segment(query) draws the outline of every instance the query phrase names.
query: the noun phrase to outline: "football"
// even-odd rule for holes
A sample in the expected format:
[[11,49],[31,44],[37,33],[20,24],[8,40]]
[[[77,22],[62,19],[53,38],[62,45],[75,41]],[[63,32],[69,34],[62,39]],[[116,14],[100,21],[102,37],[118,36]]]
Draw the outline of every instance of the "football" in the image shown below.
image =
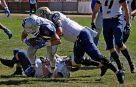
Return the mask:
[[40,40],[39,38],[29,38],[29,42],[31,45],[31,46],[35,47],[37,45],[39,45],[37,44],[41,41]]

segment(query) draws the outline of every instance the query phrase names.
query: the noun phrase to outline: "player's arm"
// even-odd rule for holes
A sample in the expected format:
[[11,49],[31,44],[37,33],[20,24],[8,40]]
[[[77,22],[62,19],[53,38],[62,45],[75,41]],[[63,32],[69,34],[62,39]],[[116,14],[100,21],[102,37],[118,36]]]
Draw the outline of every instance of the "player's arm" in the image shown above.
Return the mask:
[[53,45],[57,45],[61,43],[61,40],[58,34],[56,32],[55,34],[51,39],[51,43],[52,47]]
[[5,0],[1,0],[1,6],[5,9],[5,13],[8,18],[10,14],[10,10],[9,10]]
[[5,0],[1,0],[1,4],[3,8],[4,8],[8,7]]
[[120,2],[124,11],[125,11],[125,17],[127,24],[130,24],[130,18],[128,6],[126,0],[120,0]]
[[56,29],[56,33],[60,36],[64,35],[63,34],[63,30],[62,32],[63,28],[62,30],[62,25],[60,17],[60,14],[59,13],[55,13],[54,15],[53,13],[51,20],[55,25]]
[[63,34],[63,32],[61,20],[58,20],[57,24],[55,24],[56,26],[56,32],[59,36],[60,38]]
[[96,17],[101,6],[101,3],[98,1],[97,1],[94,8],[92,16],[92,23],[95,23]]
[[27,32],[23,31],[21,36],[21,40],[24,41],[24,38],[25,40],[28,35]]
[[136,14],[136,9],[132,11],[130,15],[133,16],[135,16]]

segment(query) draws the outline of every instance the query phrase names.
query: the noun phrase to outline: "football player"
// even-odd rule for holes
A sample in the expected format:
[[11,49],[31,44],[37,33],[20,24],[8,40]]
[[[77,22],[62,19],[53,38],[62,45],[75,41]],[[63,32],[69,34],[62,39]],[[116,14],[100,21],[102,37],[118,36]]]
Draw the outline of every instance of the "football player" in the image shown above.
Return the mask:
[[94,12],[92,16],[92,22],[94,23],[96,18],[96,14],[97,14],[101,6],[102,6],[103,23],[103,32],[104,38],[106,42],[107,48],[108,51],[109,49],[112,58],[114,59],[117,64],[119,70],[122,71],[122,75],[123,74],[125,73],[123,72],[121,62],[120,62],[118,53],[116,49],[115,48],[113,40],[115,37],[115,43],[119,49],[120,49],[122,53],[126,58],[126,59],[131,61],[132,62],[129,62],[131,72],[133,73],[134,69],[134,68],[130,55],[128,50],[123,42],[123,29],[124,29],[122,25],[123,25],[122,11],[122,7],[125,12],[125,16],[126,22],[125,26],[128,30],[130,27],[130,18],[128,8],[126,1],[127,0],[98,0],[95,6]]
[[[0,2],[1,6],[5,9],[5,13],[8,18],[10,14],[10,10],[9,10],[7,5],[5,1],[6,0],[1,0]],[[12,32],[10,30],[0,23],[0,29],[1,29],[7,34],[9,39],[12,37]]]
[[123,76],[124,77],[123,73],[121,71],[117,71],[117,69],[103,56],[95,44],[93,40],[94,37],[96,37],[97,33],[91,29],[90,28],[79,25],[79,24],[67,17],[63,14],[57,11],[53,12],[52,13],[48,7],[42,7],[38,9],[36,15],[46,18],[52,21],[56,26],[56,28],[58,28],[62,27],[62,33],[64,38],[69,41],[74,43],[74,60],[75,64],[81,64],[85,65],[90,64],[90,61],[84,61],[83,57],[86,52],[94,61],[97,61],[101,63],[107,68],[111,69],[112,71],[116,73],[118,80],[120,83],[124,82]]
[[17,62],[18,65],[18,62],[21,66],[25,75],[29,77],[36,77],[40,78],[42,77],[49,78],[53,76],[54,78],[58,78],[62,77],[66,78],[70,77],[70,71],[66,64],[64,59],[62,55],[62,57],[57,55],[55,59],[56,60],[55,65],[56,63],[55,67],[55,71],[53,72],[51,72],[51,69],[50,64],[48,59],[46,58],[41,57],[36,59],[35,62],[35,64],[33,65],[31,64],[27,55],[27,51],[20,49],[16,48],[18,49],[14,49],[13,51],[13,55],[14,55],[12,59],[13,60],[4,59],[0,58],[0,60],[2,64],[12,68]]
[[[56,28],[55,28],[53,23],[50,21],[46,19],[39,17],[35,15],[31,15],[31,16],[26,17],[23,22],[22,27],[23,25],[24,31],[22,33],[22,41],[26,43],[28,46],[28,50],[27,52],[29,57],[32,64],[34,64],[35,59],[36,55],[35,56],[37,49],[44,47],[42,46],[50,46],[58,44],[62,43],[61,42],[60,38],[56,32]],[[39,42],[39,44],[35,46],[31,46],[31,45],[28,39],[27,38],[28,35],[32,35],[31,34],[40,39],[41,40],[38,40],[42,42]]]

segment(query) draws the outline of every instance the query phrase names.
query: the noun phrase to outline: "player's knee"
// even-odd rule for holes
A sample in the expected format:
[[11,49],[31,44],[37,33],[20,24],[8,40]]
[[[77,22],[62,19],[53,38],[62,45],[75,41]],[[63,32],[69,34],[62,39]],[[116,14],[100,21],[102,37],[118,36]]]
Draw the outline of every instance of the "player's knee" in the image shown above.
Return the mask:
[[123,46],[123,43],[117,43],[117,47],[120,48],[124,47]]

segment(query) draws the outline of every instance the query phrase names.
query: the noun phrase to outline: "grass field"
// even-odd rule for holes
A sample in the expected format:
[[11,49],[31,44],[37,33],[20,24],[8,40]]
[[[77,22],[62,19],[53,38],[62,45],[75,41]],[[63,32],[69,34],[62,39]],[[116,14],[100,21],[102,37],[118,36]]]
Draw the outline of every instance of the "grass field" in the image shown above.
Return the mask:
[[[125,70],[125,84],[121,85],[118,82],[116,78],[114,73],[113,73],[109,70],[100,82],[96,80],[99,79],[100,70],[98,69],[93,68],[93,67],[89,69],[88,68],[79,70],[79,71],[71,73],[71,77],[67,79],[62,78],[56,79],[51,79],[41,78],[43,79],[37,78],[29,78],[25,76],[9,77],[8,74],[9,76],[13,72],[15,68],[10,68],[3,66],[0,62],[0,87],[9,87],[7,86],[14,87],[136,87],[136,74],[131,74],[129,68],[128,64],[125,58],[121,55],[120,54],[120,59],[123,61],[126,72]],[[22,29],[21,25],[22,19],[25,17],[23,16],[12,15],[8,18],[7,19],[4,15],[0,15],[0,22],[9,28],[10,28],[13,33],[13,35],[12,39],[8,40],[7,36],[2,32],[4,31],[0,31],[0,57],[5,58],[11,59],[13,57],[12,55],[12,51],[14,48],[18,48],[27,49],[27,46],[20,40],[21,36]],[[132,29],[133,29],[130,37],[127,43],[126,44],[130,51],[130,53],[135,63],[136,63],[136,21],[135,19],[132,23]],[[72,55],[72,50],[73,44],[62,39],[62,44],[60,45],[57,53],[60,55]],[[71,18],[81,24],[81,25],[88,26],[90,25],[90,17],[75,17],[70,16]],[[105,50],[105,43],[103,39],[103,38],[102,34],[100,40],[99,44],[99,48],[104,55],[109,56],[109,52]],[[45,54],[45,48],[41,48],[37,53],[38,56],[44,56]]]

